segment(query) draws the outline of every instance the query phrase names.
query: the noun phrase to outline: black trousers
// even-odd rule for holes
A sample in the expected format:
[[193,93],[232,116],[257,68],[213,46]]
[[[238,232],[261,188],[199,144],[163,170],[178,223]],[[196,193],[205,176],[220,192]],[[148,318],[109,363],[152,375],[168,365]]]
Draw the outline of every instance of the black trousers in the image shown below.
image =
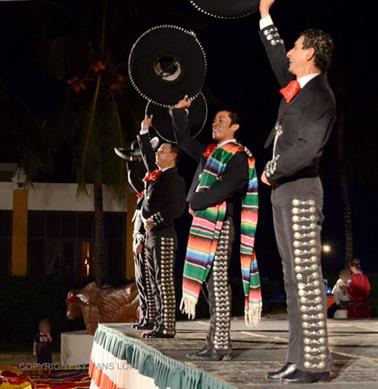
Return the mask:
[[134,237],[133,246],[134,261],[135,277],[135,281],[137,286],[138,292],[140,313],[139,322],[143,324],[154,322],[155,317],[156,313],[155,302],[152,292],[151,285],[151,276],[150,276],[145,258],[145,247],[140,255],[136,253],[136,247],[138,243],[137,239]]
[[208,295],[210,318],[210,324],[208,333],[206,339],[207,347],[220,351],[226,351],[231,350],[230,328],[231,324],[231,290],[228,270],[232,252],[232,247],[235,236],[234,227],[232,218],[227,218],[224,223],[220,237],[212,268],[206,283]]
[[289,327],[289,336],[287,362],[295,363],[298,369],[315,372],[330,371],[331,360],[328,348],[326,296],[321,267],[320,257],[321,251],[321,227],[323,220],[323,190],[319,178],[303,178],[282,185],[272,191],[273,218],[277,245],[282,261],[287,304]]
[[153,330],[159,332],[170,335],[175,335],[175,327],[176,321],[175,317],[176,305],[176,301],[174,281],[174,268],[176,245],[176,236],[173,228],[168,228],[161,231],[147,233],[146,238],[145,250],[147,267],[151,277],[151,288],[155,303],[156,311]]

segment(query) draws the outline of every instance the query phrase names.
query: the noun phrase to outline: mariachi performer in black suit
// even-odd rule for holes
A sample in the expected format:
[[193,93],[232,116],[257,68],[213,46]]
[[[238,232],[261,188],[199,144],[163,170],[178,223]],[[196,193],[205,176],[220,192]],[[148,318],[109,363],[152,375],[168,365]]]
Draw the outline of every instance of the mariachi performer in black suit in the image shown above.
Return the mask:
[[326,297],[321,267],[321,228],[323,220],[323,190],[318,174],[319,162],[335,121],[335,98],[327,80],[327,72],[333,49],[333,42],[329,35],[319,30],[313,29],[302,32],[291,50],[287,53],[282,39],[268,12],[275,0],[260,0],[260,35],[274,73],[282,89],[280,91],[283,96],[279,109],[276,123],[265,144],[266,149],[273,143],[273,156],[266,166],[261,178],[262,182],[273,187],[271,196],[276,240],[283,265],[284,281],[286,291],[289,326],[289,337],[288,352],[285,366],[280,371],[267,373],[266,378],[287,383],[309,383],[319,381],[326,381],[330,379],[331,359],[328,348]]
[[186,207],[185,196],[185,183],[182,177],[177,172],[176,164],[178,153],[177,145],[169,143],[162,143],[155,155],[150,144],[149,129],[152,124],[152,117],[146,117],[142,124],[142,128],[138,139],[142,153],[148,172],[145,178],[145,187],[143,203],[141,209],[141,215],[146,231],[144,244],[147,265],[151,278],[152,293],[155,299],[156,315],[152,331],[144,333],[143,337],[154,338],[173,338],[175,334],[175,313],[176,305],[174,279],[174,272],[175,252],[177,248],[177,240],[173,222],[182,215]]
[[142,161],[128,161],[126,163],[128,171],[128,181],[135,191],[137,196],[137,204],[135,214],[133,218],[133,248],[135,272],[135,279],[138,290],[140,313],[139,323],[135,324],[133,327],[139,330],[145,330],[152,329],[156,313],[154,297],[152,293],[150,276],[144,254],[144,248],[145,230],[141,214],[141,209],[143,204],[144,190],[144,184],[143,177],[145,176],[146,170]]
[[250,151],[236,141],[235,134],[239,127],[238,115],[229,109],[217,112],[212,125],[214,143],[207,146],[200,143],[190,135],[188,127],[188,114],[191,101],[186,97],[176,105],[171,114],[178,146],[199,164],[187,197],[193,221],[190,231],[183,278],[183,297],[179,308],[191,318],[195,318],[195,308],[203,283],[207,286],[209,300],[210,324],[205,346],[200,351],[186,355],[189,359],[206,360],[231,360],[231,342],[230,335],[231,313],[231,291],[228,272],[235,235],[234,220],[241,220],[241,255],[243,282],[245,297],[245,313],[247,324],[255,325],[259,321],[261,313],[261,304],[260,285],[257,264],[254,254],[254,238],[257,221],[258,205],[257,180],[253,157]]
[[[141,210],[144,196],[144,183],[143,179],[146,173],[146,168],[141,156],[135,154],[140,154],[136,148],[137,140],[131,144],[130,150],[115,147],[115,151],[118,156],[125,160],[127,171],[128,182],[134,191],[137,197],[137,201],[135,213],[133,217],[133,249],[135,276],[135,280],[138,291],[140,315],[139,322],[132,327],[139,330],[145,330],[152,329],[155,317],[155,302],[151,287],[150,277],[145,259],[144,250],[145,230],[141,214]],[[155,150],[158,146],[158,138],[151,139],[151,145]]]

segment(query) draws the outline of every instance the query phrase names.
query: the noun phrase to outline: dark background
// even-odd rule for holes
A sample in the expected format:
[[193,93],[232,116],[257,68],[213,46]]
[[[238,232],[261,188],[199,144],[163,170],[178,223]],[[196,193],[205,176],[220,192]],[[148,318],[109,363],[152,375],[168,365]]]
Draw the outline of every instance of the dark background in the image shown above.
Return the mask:
[[[376,166],[375,151],[377,144],[375,133],[377,128],[377,98],[376,93],[378,85],[376,51],[378,41],[373,11],[366,4],[361,11],[355,4],[339,0],[278,0],[272,11],[272,16],[289,49],[302,29],[313,27],[324,29],[333,36],[336,46],[333,63],[329,73],[330,82],[336,94],[339,111],[344,111],[346,115],[345,135],[346,161],[359,168],[357,173],[349,176],[352,201],[355,255],[361,258],[364,270],[371,272],[377,271],[378,227],[377,173],[371,166]],[[206,49],[208,60],[208,71],[205,92],[209,100],[211,118],[218,103],[238,108],[242,118],[241,140],[250,147],[256,158],[259,175],[269,155],[263,148],[264,140],[274,122],[279,100],[278,85],[273,76],[258,36],[258,13],[236,21],[224,21],[211,18],[197,12],[188,1],[160,0],[142,0],[135,3],[138,13],[128,40],[132,42],[147,28],[157,24],[171,23],[194,29]],[[8,89],[20,97],[38,118],[42,119],[65,91],[65,85],[50,78],[39,62],[37,53],[41,38],[40,32],[33,19],[33,8],[36,2],[0,2],[0,76]],[[344,264],[343,213],[336,160],[337,139],[334,133],[326,149],[321,172],[325,190],[325,208],[324,241],[332,245],[332,252],[323,258],[324,273],[336,273]],[[272,279],[281,279],[281,267],[275,245],[269,199],[270,190],[260,185],[260,215],[257,242],[260,269],[263,276]],[[53,174],[40,177],[40,181],[73,182],[69,150],[57,150],[56,163]],[[14,162],[19,158],[17,146],[13,139],[3,136],[0,145],[0,162]],[[88,11],[92,3],[82,0],[55,1],[63,6],[74,18]],[[178,271],[181,267],[187,231],[190,220],[185,216],[178,225],[179,235],[183,237],[178,262]],[[189,183],[195,166],[192,162],[184,157],[179,168]],[[209,140],[210,120],[200,139]],[[369,166],[372,172],[366,177],[358,173]],[[235,256],[233,272],[239,272],[238,260]],[[140,113],[146,103],[140,99]],[[138,128],[128,128],[129,133]]]

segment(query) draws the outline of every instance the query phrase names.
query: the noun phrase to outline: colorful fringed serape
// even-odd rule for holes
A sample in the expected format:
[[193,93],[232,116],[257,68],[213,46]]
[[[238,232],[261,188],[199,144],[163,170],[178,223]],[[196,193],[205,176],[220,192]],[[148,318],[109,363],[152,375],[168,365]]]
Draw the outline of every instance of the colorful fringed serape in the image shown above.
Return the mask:
[[[243,286],[245,297],[245,317],[247,326],[256,326],[261,317],[262,300],[261,295],[260,280],[254,248],[254,240],[258,216],[258,184],[255,166],[255,161],[250,151],[246,148],[236,143],[229,143],[221,147],[217,148],[211,153],[206,162],[205,167],[200,179],[198,190],[207,189],[221,177],[225,170],[228,163],[237,152],[246,152],[248,156],[248,190],[242,202],[241,223],[241,244],[240,249]],[[180,306],[181,310],[191,318],[195,318],[195,309],[203,283],[207,278],[212,267],[219,239],[226,213],[226,201],[204,210],[196,211],[190,231],[184,268],[183,281],[183,295]]]

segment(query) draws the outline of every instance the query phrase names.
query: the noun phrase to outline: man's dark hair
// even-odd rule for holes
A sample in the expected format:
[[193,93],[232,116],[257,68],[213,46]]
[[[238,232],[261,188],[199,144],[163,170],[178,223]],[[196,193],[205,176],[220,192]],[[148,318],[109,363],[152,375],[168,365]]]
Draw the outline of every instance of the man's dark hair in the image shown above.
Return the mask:
[[218,107],[217,111],[215,112],[227,112],[231,120],[231,125],[235,124],[239,124],[240,126],[240,117],[238,112],[232,108],[228,107]]
[[240,126],[240,118],[239,114],[235,111],[233,110],[227,109],[224,111],[228,112],[229,116],[231,120],[231,125],[235,124],[239,124]]
[[170,145],[171,151],[172,152],[175,154],[176,154],[176,165],[178,161],[180,156],[180,150],[177,144],[169,142],[167,143]]
[[303,49],[314,48],[315,52],[314,59],[315,66],[322,72],[326,72],[328,69],[331,61],[332,55],[334,48],[334,43],[330,35],[318,29],[308,29],[303,31],[300,35],[304,37],[303,44]]

